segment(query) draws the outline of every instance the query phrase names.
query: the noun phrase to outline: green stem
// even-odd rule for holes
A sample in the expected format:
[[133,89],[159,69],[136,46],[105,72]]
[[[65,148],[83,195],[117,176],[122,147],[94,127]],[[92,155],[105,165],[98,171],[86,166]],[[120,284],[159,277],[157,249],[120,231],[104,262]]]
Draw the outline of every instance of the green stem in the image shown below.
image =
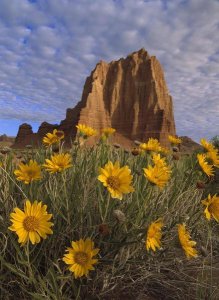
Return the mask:
[[69,204],[67,192],[66,185],[66,173],[62,173],[62,177],[63,181],[64,192],[66,203],[67,217],[68,225],[70,225],[70,219]]
[[111,199],[110,194],[108,194],[106,208],[105,213],[103,219],[103,223],[104,223],[107,217],[107,214],[109,209],[110,199]]
[[27,198],[28,198],[26,194],[24,192],[20,187],[13,179],[8,173],[5,169],[4,171],[4,168],[0,167],[1,171],[2,169],[3,171],[9,178],[17,187],[22,193],[26,199]]
[[33,281],[33,272],[31,267],[30,258],[29,244],[29,240],[28,240],[26,245],[25,248],[25,252],[27,259],[28,269],[30,280]]

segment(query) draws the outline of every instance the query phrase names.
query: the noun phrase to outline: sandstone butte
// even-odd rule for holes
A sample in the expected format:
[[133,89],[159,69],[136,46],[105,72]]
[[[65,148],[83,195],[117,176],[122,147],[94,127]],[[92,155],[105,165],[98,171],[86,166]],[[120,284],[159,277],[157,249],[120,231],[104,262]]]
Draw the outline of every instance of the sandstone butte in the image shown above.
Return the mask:
[[88,125],[100,131],[103,127],[112,127],[116,129],[116,133],[113,142],[128,147],[132,145],[134,140],[146,141],[151,137],[156,138],[164,145],[168,145],[168,134],[175,135],[175,126],[173,110],[172,98],[169,94],[161,65],[155,56],[150,56],[145,49],[141,49],[123,58],[109,63],[102,61],[99,62],[86,80],[83,91],[81,101],[72,109],[67,109],[66,118],[59,124],[54,125],[44,122],[40,126],[37,133],[33,133],[31,126],[25,123],[20,126],[13,148],[21,148],[28,144],[39,145],[46,133],[51,132],[56,128],[65,132],[65,142],[68,146],[76,134],[76,125],[80,123]]

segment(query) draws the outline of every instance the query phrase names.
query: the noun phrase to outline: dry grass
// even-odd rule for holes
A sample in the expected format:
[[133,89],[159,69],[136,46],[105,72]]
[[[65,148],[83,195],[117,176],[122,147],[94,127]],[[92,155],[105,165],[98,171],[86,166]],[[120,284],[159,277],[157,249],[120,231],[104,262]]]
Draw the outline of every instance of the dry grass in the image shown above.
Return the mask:
[[[83,148],[76,146],[69,150],[73,159],[73,167],[62,174],[53,175],[43,172],[43,179],[28,186],[16,180],[14,175],[15,163],[21,160],[27,161],[31,158],[35,159],[41,164],[50,153],[42,148],[36,151],[27,150],[20,155],[17,151],[4,155],[0,179],[1,188],[0,193],[0,290],[2,299],[138,299],[207,299],[214,300],[219,299],[219,291],[217,279],[219,275],[218,259],[219,255],[218,238],[219,225],[214,221],[209,222],[205,219],[201,202],[206,197],[208,192],[214,195],[216,187],[211,181],[207,186],[207,191],[196,188],[197,180],[204,180],[204,175],[199,171],[195,155],[186,156],[177,161],[172,160],[172,156],[168,156],[168,161],[172,168],[172,178],[166,188],[161,190],[149,183],[144,176],[142,168],[147,166],[151,158],[145,155],[135,156],[118,149],[105,145],[101,145],[97,147]],[[30,247],[30,264],[28,264],[24,248],[19,245],[15,234],[7,229],[10,225],[9,216],[14,207],[23,208],[25,194],[31,201],[39,200],[48,205],[48,211],[53,214],[54,234],[39,244]],[[70,245],[70,241],[86,237],[90,237],[100,249],[99,262],[94,271],[89,273],[88,278],[75,279],[61,259],[66,247]],[[103,166],[109,160],[115,161],[119,160],[122,165],[128,165],[132,170],[135,192],[125,196],[123,200],[110,199],[108,209],[106,204],[109,197],[108,193],[97,179],[99,167]],[[165,224],[162,240],[162,249],[154,253],[145,251],[145,238],[148,225],[159,217],[163,218]],[[186,223],[193,240],[197,241],[198,258],[188,260],[180,246],[178,241],[176,225],[182,222]],[[112,212],[116,209],[120,209],[126,216],[125,222],[119,223]],[[106,236],[100,234],[98,228],[101,223],[106,223],[110,229],[110,234]],[[15,160],[16,154],[20,157]]]

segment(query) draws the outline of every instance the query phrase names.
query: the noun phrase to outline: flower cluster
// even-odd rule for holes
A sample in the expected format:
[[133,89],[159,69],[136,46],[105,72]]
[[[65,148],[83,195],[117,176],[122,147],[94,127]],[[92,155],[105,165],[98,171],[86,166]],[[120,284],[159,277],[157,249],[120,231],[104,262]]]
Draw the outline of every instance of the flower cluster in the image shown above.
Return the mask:
[[182,140],[179,138],[175,136],[169,135],[168,138],[170,143],[174,146],[174,145],[178,145],[182,143]]
[[54,144],[58,144],[63,138],[64,140],[64,132],[56,129],[54,129],[52,133],[47,133],[45,137],[43,138],[43,142],[46,147],[48,147]]
[[[30,243],[34,245],[39,243],[53,233],[52,227],[55,225],[51,221],[53,215],[47,212],[47,205],[37,200],[32,202],[26,198],[23,211],[16,206],[10,216],[10,220],[12,223],[9,229],[17,234],[19,243],[23,246]],[[172,171],[167,158],[162,156],[162,154],[168,154],[169,150],[162,147],[156,139],[150,138],[148,142],[140,144],[139,148],[131,149],[134,156],[146,151],[151,152],[149,158],[151,162],[146,168],[143,168],[144,174],[148,181],[162,189],[167,184],[170,179]],[[99,168],[99,172],[96,180],[100,181],[111,198],[122,200],[124,196],[135,191],[133,181],[133,176],[128,165],[121,166],[119,161],[113,163],[110,159],[104,166]],[[89,271],[94,270],[94,266],[99,262],[96,256],[100,251],[100,248],[95,248],[94,243],[90,238],[83,239],[79,237],[79,240],[71,241],[71,246],[66,249],[62,259],[76,278],[88,275]],[[62,153],[60,146],[59,153],[51,155],[50,158],[46,158],[44,163],[40,166],[34,159],[26,163],[20,163],[14,173],[18,181],[22,181],[26,184],[30,184],[34,181],[38,181],[44,177],[41,168],[52,174],[63,172],[73,166],[72,161],[72,157],[70,153]],[[156,251],[162,248],[162,238],[164,227],[164,217],[156,219],[148,225],[146,236],[144,243],[147,251]],[[204,148],[207,152],[203,153],[197,155],[198,162],[204,172],[209,176],[213,176],[213,166],[218,167],[219,163],[218,150],[216,150],[212,144],[203,139],[201,143]],[[186,228],[185,223],[177,224],[178,232],[178,240],[188,259],[197,257],[198,253],[195,242]],[[204,214],[209,221],[212,219],[219,223],[219,198],[216,194],[212,197],[209,193],[208,198],[201,201],[204,206]],[[48,147],[54,144],[58,144],[64,137],[64,133],[55,129],[52,133],[48,133],[43,139],[43,143]],[[78,134],[86,139],[97,134],[97,131],[90,127],[83,124],[77,124]],[[128,219],[120,209],[112,209],[113,215],[116,219],[118,224],[123,223],[126,225]],[[99,226],[99,231],[103,237],[109,236],[111,232],[107,224],[104,223]],[[102,134],[106,138],[115,133],[115,129],[108,127],[102,130]],[[181,139],[169,135],[169,141],[176,145],[181,143]],[[108,197],[108,201],[107,208],[113,200]],[[47,149],[46,153],[50,152],[51,149]],[[133,201],[130,195],[129,201]],[[212,164],[207,163],[210,159]],[[152,191],[154,187],[149,187]]]
[[215,148],[213,144],[204,139],[201,139],[200,142],[203,147],[205,151],[205,153],[201,153],[197,154],[197,157],[199,165],[204,173],[209,177],[214,175],[214,167],[219,168],[219,150]]
[[146,168],[143,169],[145,177],[152,183],[158,186],[158,187],[163,188],[169,180],[171,175],[171,170],[166,161],[165,158],[161,158],[160,154],[153,154],[152,161],[153,159],[154,166],[150,165]]
[[[156,248],[159,249],[161,248],[161,241],[162,233],[161,231],[164,224],[163,223],[161,219],[159,219],[154,222],[150,224],[148,229],[145,243],[147,251],[151,249],[156,252]],[[187,230],[186,232],[185,224],[178,224],[178,237],[181,245],[187,257],[188,258],[197,257],[197,250],[193,247],[196,245],[195,241],[190,240],[191,238],[188,232]]]
[[[43,205],[42,202],[34,201],[33,205],[29,200],[26,200],[24,207],[24,211],[20,210],[17,206],[14,210],[10,215],[12,224],[9,229],[17,234],[19,243],[24,246],[29,240],[33,245],[39,243],[41,239],[46,239],[48,235],[54,234],[51,228],[54,224],[49,220],[52,218],[52,214],[47,214],[47,205]],[[68,253],[64,255],[63,260],[67,265],[70,265],[69,268],[74,274],[75,278],[81,277],[84,275],[88,275],[89,270],[94,270],[93,265],[97,263],[98,259],[93,258],[99,251],[99,249],[95,249],[93,241],[88,238],[85,241],[81,239],[78,241],[72,241],[72,248],[66,248]]]
[[148,142],[147,143],[143,143],[139,145],[140,149],[146,151],[156,152],[160,152],[162,149],[162,148],[158,140],[153,138],[149,138]]
[[204,139],[201,139],[200,142],[203,147],[206,151],[206,159],[208,159],[211,163],[214,166],[218,168],[219,168],[219,150],[215,148],[213,144],[208,142]]
[[197,156],[198,162],[200,166],[204,173],[208,176],[213,176],[214,174],[214,172],[213,165],[212,165],[207,162],[207,158],[206,154],[197,154]]
[[77,125],[76,126],[77,130],[78,128],[78,132],[79,136],[81,136],[85,138],[86,138],[97,135],[97,131],[91,127],[87,126],[84,124],[79,124]]

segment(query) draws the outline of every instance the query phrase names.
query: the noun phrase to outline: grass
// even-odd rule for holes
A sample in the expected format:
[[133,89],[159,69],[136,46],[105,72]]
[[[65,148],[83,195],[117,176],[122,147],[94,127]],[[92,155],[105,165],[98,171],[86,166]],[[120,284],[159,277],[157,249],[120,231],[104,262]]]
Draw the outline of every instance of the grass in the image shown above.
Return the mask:
[[[17,151],[15,150],[1,157],[3,165],[0,171],[0,205],[1,209],[0,220],[0,291],[1,299],[135,299],[169,299],[219,299],[218,279],[219,275],[219,240],[218,236],[219,226],[215,221],[207,221],[203,212],[205,207],[200,203],[210,192],[213,196],[217,191],[217,185],[212,181],[208,183],[206,189],[197,189],[196,184],[198,180],[206,180],[205,176],[199,169],[195,153],[174,161],[171,154],[166,158],[172,169],[171,180],[163,190],[151,185],[143,175],[143,170],[151,161],[150,155],[143,155],[135,156],[120,149],[116,149],[111,146],[103,144],[89,148],[74,146],[68,151],[72,155],[73,167],[62,173],[52,175],[47,172],[43,171],[43,179],[27,185],[17,181],[13,172],[21,159],[27,162],[32,158],[42,165],[50,155],[50,150],[26,150],[19,159],[15,159]],[[48,206],[48,212],[53,214],[53,234],[36,245],[29,245],[29,254],[27,247],[21,247],[15,233],[8,230],[10,224],[10,214],[16,206],[23,210],[24,198],[41,201]],[[66,247],[70,246],[71,241],[87,237],[91,238],[100,250],[98,257],[99,262],[95,267],[95,271],[90,271],[88,276],[76,280],[62,260]],[[99,167],[103,167],[109,160],[114,162],[118,160],[122,166],[127,164],[132,171],[134,192],[124,196],[122,200],[112,199],[107,191],[97,179]],[[145,239],[148,226],[160,216],[165,224],[161,242],[163,247],[155,252],[147,252],[145,246]],[[187,259],[178,241],[177,228],[178,223],[185,223],[192,237],[197,243],[198,257],[193,259]],[[110,233],[104,236],[99,230],[100,224],[107,224]],[[115,217],[115,210],[121,210],[125,216],[125,220],[121,222]]]

